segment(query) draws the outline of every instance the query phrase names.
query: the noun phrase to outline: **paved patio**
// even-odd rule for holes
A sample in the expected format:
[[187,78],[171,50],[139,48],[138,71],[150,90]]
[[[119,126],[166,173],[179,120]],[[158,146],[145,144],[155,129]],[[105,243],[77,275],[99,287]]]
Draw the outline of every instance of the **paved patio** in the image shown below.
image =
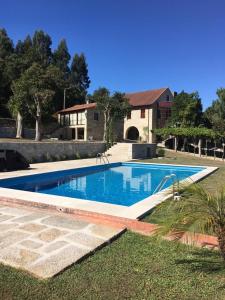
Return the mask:
[[0,262],[27,271],[40,278],[48,278],[53,276],[60,272],[70,265],[80,261],[97,249],[107,244],[111,239],[115,238],[123,231],[125,227],[118,228],[97,224],[68,215],[61,214],[39,209],[0,205]]

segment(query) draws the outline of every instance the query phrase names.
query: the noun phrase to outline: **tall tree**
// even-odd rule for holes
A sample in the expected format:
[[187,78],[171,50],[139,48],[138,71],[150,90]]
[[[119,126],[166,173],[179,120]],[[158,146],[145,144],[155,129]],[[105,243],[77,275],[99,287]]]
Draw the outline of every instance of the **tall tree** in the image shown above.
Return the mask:
[[51,45],[52,43],[51,39],[49,35],[44,33],[41,29],[40,31],[35,31],[32,41],[33,51],[33,62],[35,62],[42,66],[42,67],[46,67],[51,63],[52,57]]
[[74,88],[73,93],[74,91],[74,98],[81,103],[84,103],[87,93],[87,91],[90,85],[90,80],[88,74],[88,66],[86,62],[86,59],[83,53],[79,54],[81,55],[76,54],[73,58],[71,66],[71,83]]
[[9,112],[7,108],[7,104],[11,93],[10,87],[11,83],[11,79],[8,75],[6,70],[8,57],[13,53],[14,49],[13,44],[11,40],[8,36],[6,31],[4,28],[0,29],[0,116],[5,117],[5,116],[9,117]]
[[[70,73],[69,62],[71,57],[68,51],[67,45],[65,39],[63,39],[59,44],[57,48],[53,53],[52,62],[53,65],[57,67],[59,71],[57,73],[57,78],[61,80],[58,81],[59,84],[55,86],[54,105],[56,111],[62,109],[64,104],[64,90],[65,88],[67,92],[65,96],[67,96],[67,104],[72,105],[73,103],[73,94],[68,91],[68,88],[71,89],[72,85]],[[58,73],[61,72],[61,75]]]
[[109,90],[103,87],[104,88],[100,88],[94,92],[91,98],[92,101],[97,103],[97,109],[103,113],[104,117],[104,135],[103,139],[107,144],[108,145],[112,143],[112,134],[114,125],[114,121],[123,119],[131,109],[130,105],[128,101],[125,97],[125,94],[117,92],[116,92],[112,95],[111,96]]
[[65,75],[69,73],[69,67],[68,65],[71,57],[68,51],[68,46],[67,48],[66,40],[64,39],[62,40],[61,40],[57,48],[53,53],[52,59],[52,63],[56,66],[63,72],[65,73]]
[[3,59],[11,54],[14,50],[13,44],[12,40],[8,37],[6,30],[3,28],[1,29],[0,30],[0,59]]
[[9,103],[9,107],[12,114],[14,116],[17,118],[17,125],[16,123],[17,129],[16,134],[16,138],[22,138],[23,132],[23,121],[24,117],[27,113],[28,105],[30,99],[29,92],[28,82],[21,76],[21,77],[12,83],[12,90],[13,94],[10,99]]
[[[32,64],[32,58],[33,60],[32,52],[33,54],[32,47],[32,42],[30,36],[27,36],[24,41],[19,40],[16,45],[14,53],[9,56],[6,60],[6,66],[5,71],[7,74],[8,78],[10,78],[12,82],[11,86],[12,96],[9,102],[8,106],[13,116],[17,118],[17,133],[16,137],[21,139],[22,135],[23,119],[28,114],[24,114],[24,101],[26,101],[26,94],[24,94],[22,83],[19,80],[17,84],[17,81],[21,76],[25,70],[29,68]],[[15,113],[17,108],[17,114]]]
[[214,130],[223,134],[225,133],[225,88],[221,88],[217,90],[217,94],[218,98],[212,103],[211,107],[207,108],[205,112],[204,113],[205,118],[206,118]]
[[202,120],[202,105],[201,100],[198,93],[197,92],[189,93],[183,91],[177,95],[174,99],[173,101],[172,112],[170,120],[170,125],[175,126],[187,127],[188,126],[197,126],[201,124]]
[[34,117],[36,122],[36,133],[35,140],[38,141],[41,139],[41,129],[43,112],[48,109],[49,103],[52,99],[54,92],[52,88],[52,81],[53,79],[48,72],[48,71],[36,63],[34,63],[31,67],[24,72],[20,78],[14,85],[14,94],[12,100],[12,107],[18,110],[21,115],[22,111],[22,108],[26,107],[30,114],[30,115]]

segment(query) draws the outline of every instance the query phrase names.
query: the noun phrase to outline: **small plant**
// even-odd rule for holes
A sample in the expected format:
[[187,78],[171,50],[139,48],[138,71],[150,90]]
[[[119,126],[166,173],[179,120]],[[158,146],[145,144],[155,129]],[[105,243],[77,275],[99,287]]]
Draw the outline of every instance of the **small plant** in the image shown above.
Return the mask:
[[165,155],[165,150],[162,148],[158,148],[157,151],[157,156],[160,157],[164,157]]
[[182,187],[181,191],[183,191],[182,197],[178,200],[171,201],[171,205],[167,206],[166,201],[158,206],[153,213],[159,213],[166,209],[166,218],[160,222],[158,230],[156,230],[156,234],[165,236],[164,235],[171,233],[179,239],[183,236],[186,231],[190,231],[194,233],[202,232],[205,233],[212,232],[217,237],[219,249],[225,264],[225,187],[221,189],[214,194],[208,192],[198,184],[191,184],[191,185]]
[[81,157],[79,152],[76,152],[75,155],[75,159],[80,159]]

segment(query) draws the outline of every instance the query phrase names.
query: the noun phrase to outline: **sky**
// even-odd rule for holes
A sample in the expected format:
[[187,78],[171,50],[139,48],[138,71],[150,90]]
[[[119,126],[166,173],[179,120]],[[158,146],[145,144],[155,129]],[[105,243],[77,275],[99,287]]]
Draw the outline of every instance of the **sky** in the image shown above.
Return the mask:
[[52,48],[55,49],[60,40],[65,38],[71,55],[83,52],[86,56],[91,81],[90,92],[104,85],[112,91],[132,92],[165,87],[169,87],[173,91],[179,92],[183,90],[189,92],[198,91],[202,99],[204,108],[208,107],[216,97],[216,90],[221,87],[225,87],[225,0],[63,0],[14,0],[8,1],[0,0],[0,27],[4,27],[15,44],[20,39],[24,39],[27,34],[33,34],[35,30],[42,29],[52,37]]

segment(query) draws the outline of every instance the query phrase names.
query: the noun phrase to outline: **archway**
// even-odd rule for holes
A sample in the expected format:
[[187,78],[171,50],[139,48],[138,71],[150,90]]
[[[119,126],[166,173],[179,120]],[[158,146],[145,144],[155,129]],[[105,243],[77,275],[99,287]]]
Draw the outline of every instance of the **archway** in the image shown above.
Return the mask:
[[130,140],[134,140],[137,141],[139,137],[139,132],[137,128],[133,126],[129,128],[128,127],[126,135],[126,139]]

